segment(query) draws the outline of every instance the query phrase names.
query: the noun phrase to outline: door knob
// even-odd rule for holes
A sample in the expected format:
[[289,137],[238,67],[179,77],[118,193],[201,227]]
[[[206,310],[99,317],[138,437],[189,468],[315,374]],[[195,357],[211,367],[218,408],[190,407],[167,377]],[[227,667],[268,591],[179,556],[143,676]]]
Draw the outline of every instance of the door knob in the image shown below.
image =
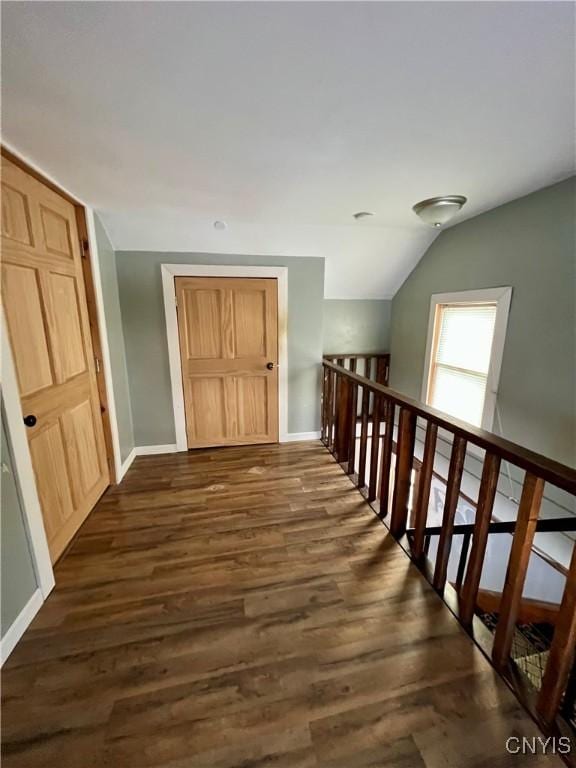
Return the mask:
[[272,370],[276,367],[277,367],[275,363],[271,362],[268,362],[266,366],[268,370]]
[[30,428],[35,426],[37,422],[37,419],[35,415],[26,415],[23,420],[25,425]]

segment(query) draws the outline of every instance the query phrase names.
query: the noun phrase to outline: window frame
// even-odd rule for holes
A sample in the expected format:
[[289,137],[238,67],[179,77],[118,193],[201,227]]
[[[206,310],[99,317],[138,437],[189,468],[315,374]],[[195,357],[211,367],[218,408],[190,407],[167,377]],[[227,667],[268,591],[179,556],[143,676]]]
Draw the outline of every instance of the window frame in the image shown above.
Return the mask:
[[432,354],[438,334],[438,324],[440,316],[439,307],[445,305],[496,304],[496,314],[493,340],[487,377],[486,391],[480,427],[491,432],[493,427],[504,348],[512,293],[512,287],[500,287],[435,294],[431,296],[421,397],[422,402],[428,404],[428,397],[431,390],[431,377],[434,367]]

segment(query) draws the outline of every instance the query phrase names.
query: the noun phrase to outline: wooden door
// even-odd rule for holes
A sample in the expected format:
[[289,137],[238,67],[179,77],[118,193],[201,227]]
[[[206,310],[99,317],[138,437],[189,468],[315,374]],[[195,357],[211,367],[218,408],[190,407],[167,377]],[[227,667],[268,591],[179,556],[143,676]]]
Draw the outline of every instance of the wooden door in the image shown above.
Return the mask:
[[95,371],[74,206],[69,202],[5,158],[2,158],[2,298],[16,370],[30,449],[52,562],[58,558],[109,483],[109,475]]
[[278,442],[278,354],[277,279],[180,277],[175,280],[188,447],[192,448],[225,445]]

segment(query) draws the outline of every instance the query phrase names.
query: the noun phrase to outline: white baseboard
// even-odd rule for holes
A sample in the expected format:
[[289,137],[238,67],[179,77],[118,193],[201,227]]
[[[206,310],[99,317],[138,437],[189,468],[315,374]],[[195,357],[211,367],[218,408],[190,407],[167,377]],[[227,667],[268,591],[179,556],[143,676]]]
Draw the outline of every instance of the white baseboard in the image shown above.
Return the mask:
[[133,448],[127,457],[122,464],[120,468],[119,478],[118,476],[117,485],[121,481],[130,467],[134,460],[137,454],[136,452],[137,448]]
[[5,634],[0,643],[0,666],[4,664],[7,659],[44,602],[42,594],[39,587],[32,595],[20,613]]
[[173,453],[177,452],[177,448],[176,444],[167,444],[163,445],[157,445],[139,446],[135,447],[134,451],[136,456],[149,455],[162,454]]
[[281,442],[289,442],[306,441],[319,440],[321,436],[321,431],[312,431],[314,432],[287,433],[284,438]]

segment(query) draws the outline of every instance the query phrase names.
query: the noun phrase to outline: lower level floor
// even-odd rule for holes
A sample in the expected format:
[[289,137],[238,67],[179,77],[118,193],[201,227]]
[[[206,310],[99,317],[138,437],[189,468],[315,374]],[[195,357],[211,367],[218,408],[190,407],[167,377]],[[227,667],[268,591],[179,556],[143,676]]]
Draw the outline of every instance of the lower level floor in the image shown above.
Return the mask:
[[506,747],[509,737],[538,737],[538,729],[321,444],[310,443],[219,449],[137,458],[121,485],[107,491],[56,568],[56,587],[3,669],[3,768],[240,768],[270,766],[277,768],[455,768],[561,764],[556,757],[510,755]]

